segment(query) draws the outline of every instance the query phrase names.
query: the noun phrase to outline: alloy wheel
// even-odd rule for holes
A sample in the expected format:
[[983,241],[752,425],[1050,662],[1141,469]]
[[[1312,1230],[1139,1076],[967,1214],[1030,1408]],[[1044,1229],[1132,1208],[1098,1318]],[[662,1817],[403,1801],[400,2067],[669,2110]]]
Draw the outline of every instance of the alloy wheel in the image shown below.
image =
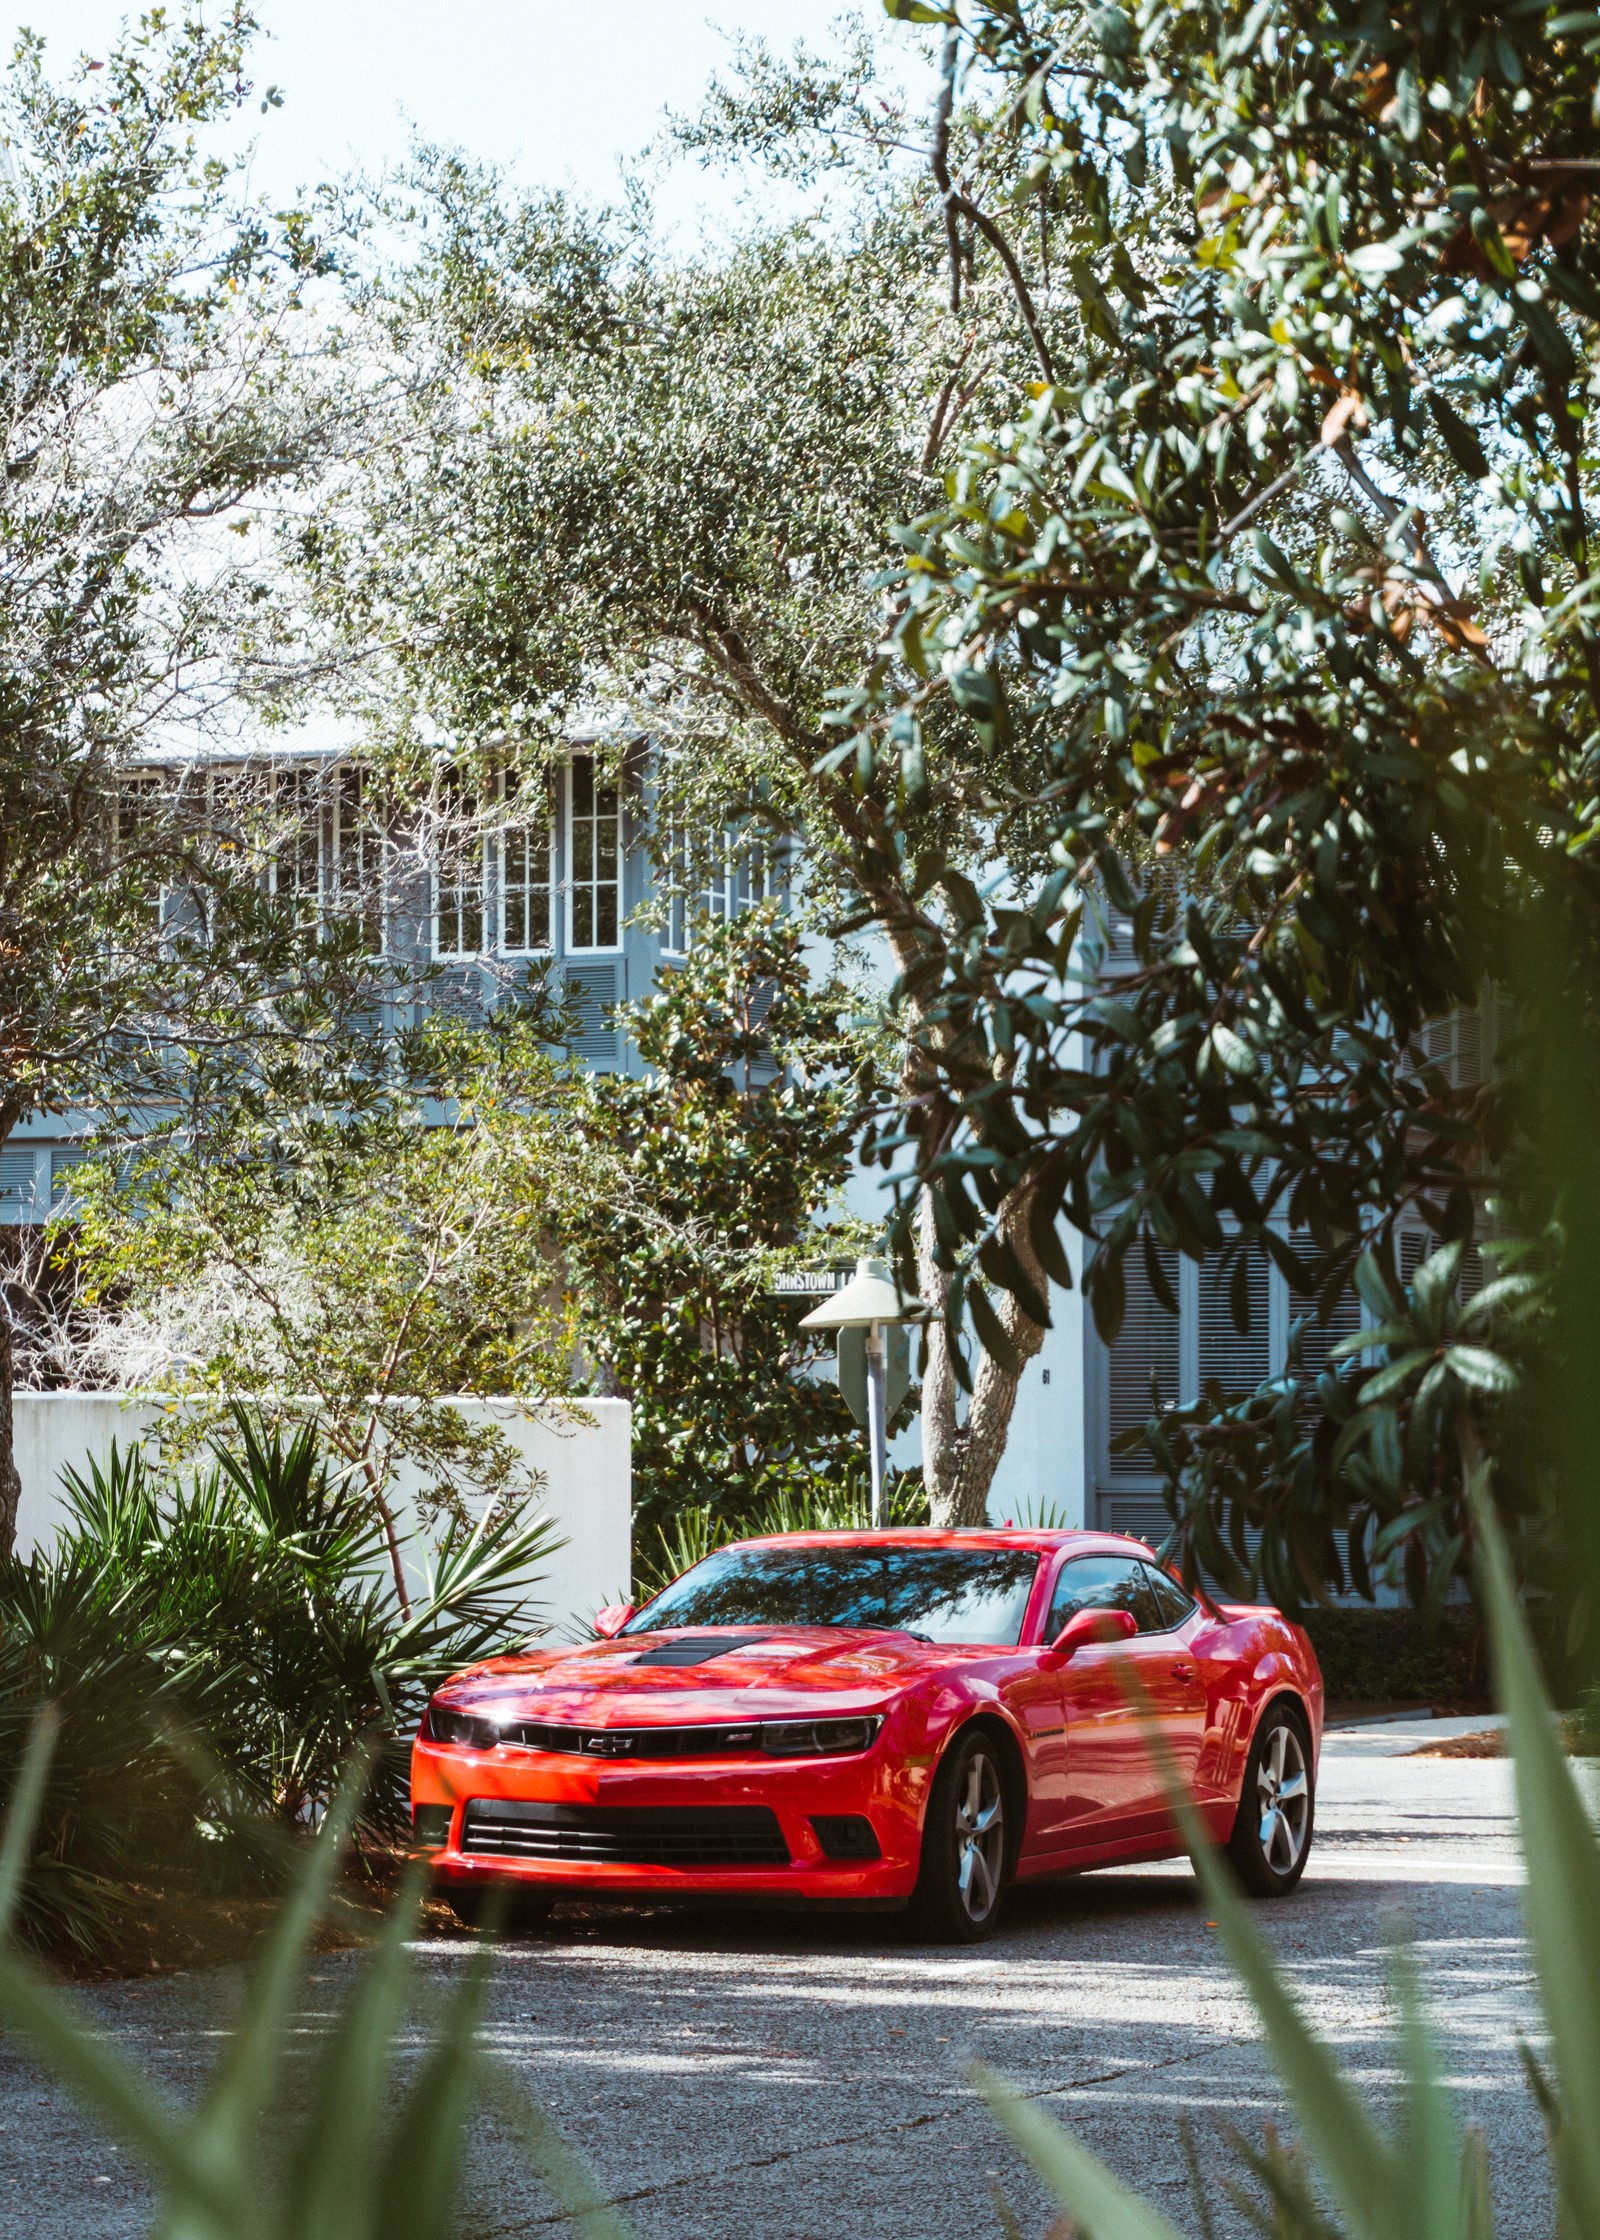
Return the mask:
[[968,1918],[975,1922],[985,1922],[997,1903],[1003,1870],[1005,1837],[1003,1791],[997,1766],[984,1749],[973,1752],[966,1773],[964,1792],[956,1812],[957,1887]]
[[1279,1877],[1291,1873],[1301,1858],[1309,1827],[1310,1789],[1304,1750],[1298,1733],[1291,1721],[1283,1720],[1272,1731],[1257,1771],[1260,1848],[1267,1864]]

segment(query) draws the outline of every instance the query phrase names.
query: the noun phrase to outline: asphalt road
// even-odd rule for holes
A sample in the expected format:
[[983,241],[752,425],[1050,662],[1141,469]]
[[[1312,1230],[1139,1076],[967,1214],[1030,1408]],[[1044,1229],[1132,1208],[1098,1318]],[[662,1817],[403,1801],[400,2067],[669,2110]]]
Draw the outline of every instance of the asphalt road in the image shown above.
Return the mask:
[[[1220,2189],[1241,2172],[1224,2134],[1231,2125],[1253,2139],[1283,2111],[1280,2091],[1184,1866],[1109,1872],[1015,1899],[998,1941],[972,1952],[906,1946],[880,1921],[638,1913],[563,1920],[542,1940],[506,1948],[490,2035],[648,2240],[973,2240],[1002,2231],[993,2193],[1000,2186],[1030,2240],[1050,2223],[1044,2201],[975,2098],[963,2071],[975,2056],[988,2062],[1147,2190],[1183,2231],[1200,2231],[1178,2127],[1189,2116],[1219,2236],[1247,2229]],[[1257,1912],[1308,2007],[1363,2087],[1381,2103],[1392,2079],[1384,1951],[1398,1933],[1415,1942],[1465,2118],[1487,2132],[1502,2240],[1548,2233],[1551,2207],[1538,2126],[1515,2041],[1536,2031],[1518,1902],[1519,1871],[1504,1763],[1395,1755],[1416,1740],[1370,1732],[1330,1738],[1323,1765],[1317,1849],[1298,1895]],[[0,2232],[54,2240],[127,2240],[144,2231],[151,2200],[138,2174],[14,2048],[0,2043]],[[237,1986],[226,1973],[97,1988],[90,2001],[112,2041],[181,2097],[216,2056]],[[464,2232],[481,2237],[558,2233],[560,2222],[507,2141],[486,2122],[474,2146]],[[462,1946],[442,1941],[418,1948],[426,1979],[443,1983],[461,1966]],[[330,2001],[354,1961],[344,1955],[318,1962],[310,1998]],[[309,2002],[303,2021],[308,2052],[328,2009]]]

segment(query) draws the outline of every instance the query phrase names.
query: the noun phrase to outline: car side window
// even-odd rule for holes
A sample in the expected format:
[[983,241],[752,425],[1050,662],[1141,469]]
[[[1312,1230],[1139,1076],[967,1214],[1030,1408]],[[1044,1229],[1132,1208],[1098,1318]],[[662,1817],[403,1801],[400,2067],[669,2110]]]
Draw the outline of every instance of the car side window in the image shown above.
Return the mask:
[[1181,1625],[1194,1608],[1194,1600],[1168,1574],[1154,1566],[1146,1565],[1145,1569],[1149,1585],[1160,1612],[1160,1630],[1169,1630]]
[[1140,1633],[1163,1630],[1165,1623],[1145,1568],[1136,1560],[1106,1555],[1075,1558],[1064,1566],[1058,1578],[1044,1632],[1045,1641],[1053,1641],[1071,1617],[1081,1609],[1127,1610],[1134,1616]]

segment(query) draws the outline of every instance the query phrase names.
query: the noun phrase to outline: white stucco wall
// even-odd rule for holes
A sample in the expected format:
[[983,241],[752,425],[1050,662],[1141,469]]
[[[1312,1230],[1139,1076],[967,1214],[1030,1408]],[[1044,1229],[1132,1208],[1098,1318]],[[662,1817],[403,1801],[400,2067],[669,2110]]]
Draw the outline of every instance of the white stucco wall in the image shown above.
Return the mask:
[[[561,1425],[530,1419],[511,1401],[463,1400],[455,1403],[471,1423],[493,1422],[545,1477],[544,1508],[565,1543],[545,1564],[536,1594],[555,1626],[588,1614],[601,1603],[625,1597],[631,1578],[631,1434],[629,1405],[623,1400],[586,1400],[581,1407],[590,1422]],[[51,1537],[63,1512],[59,1472],[68,1465],[84,1470],[89,1458],[104,1459],[113,1440],[126,1449],[157,1421],[163,1404],[137,1396],[69,1391],[15,1395],[16,1459],[22,1486],[18,1531],[19,1553]],[[397,1472],[398,1493],[408,1510],[414,1486]]]

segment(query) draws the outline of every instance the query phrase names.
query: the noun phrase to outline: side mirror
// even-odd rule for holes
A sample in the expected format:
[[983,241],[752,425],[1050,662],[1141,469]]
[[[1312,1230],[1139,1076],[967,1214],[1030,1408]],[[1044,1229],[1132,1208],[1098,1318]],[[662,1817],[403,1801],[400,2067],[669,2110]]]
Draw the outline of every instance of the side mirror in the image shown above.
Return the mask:
[[612,1639],[619,1636],[635,1613],[636,1606],[631,1602],[601,1607],[594,1615],[592,1622],[594,1634],[601,1639]]
[[1075,1612],[1050,1647],[1052,1655],[1066,1660],[1084,1646],[1127,1640],[1136,1636],[1138,1629],[1134,1616],[1126,1610],[1087,1608]]

